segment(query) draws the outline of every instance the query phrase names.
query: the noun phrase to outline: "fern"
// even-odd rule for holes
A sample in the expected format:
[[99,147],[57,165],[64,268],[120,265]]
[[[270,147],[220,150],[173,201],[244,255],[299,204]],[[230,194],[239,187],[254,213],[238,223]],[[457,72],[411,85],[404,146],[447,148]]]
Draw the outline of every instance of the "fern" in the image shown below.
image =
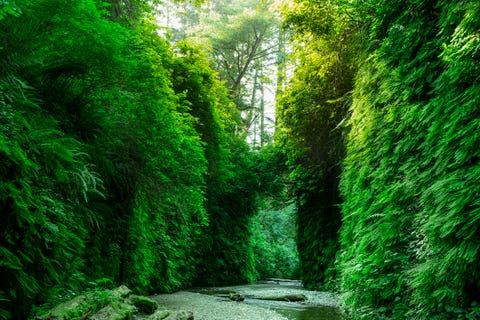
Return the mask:
[[[474,311],[469,307],[477,302],[474,292],[478,291],[479,281],[477,268],[479,248],[474,229],[478,231],[478,133],[478,96],[478,65],[471,59],[478,54],[477,28],[479,4],[467,1],[460,4],[449,4],[441,1],[436,9],[428,1],[415,6],[414,15],[404,15],[413,3],[393,3],[378,10],[389,15],[380,15],[374,19],[379,45],[358,75],[352,109],[351,130],[341,186],[346,201],[343,205],[342,250],[340,257],[341,286],[346,309],[354,318],[373,317],[404,319],[468,319]],[[430,10],[442,9],[438,19],[428,19]]]

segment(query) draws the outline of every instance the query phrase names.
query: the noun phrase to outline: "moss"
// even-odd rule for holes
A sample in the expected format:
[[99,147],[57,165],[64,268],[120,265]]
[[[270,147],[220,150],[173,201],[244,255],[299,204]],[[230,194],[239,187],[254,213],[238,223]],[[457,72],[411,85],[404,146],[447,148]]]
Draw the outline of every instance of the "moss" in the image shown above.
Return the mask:
[[114,301],[99,311],[90,318],[93,320],[100,320],[104,319],[113,320],[128,320],[135,313],[137,309],[133,305],[123,302]]
[[130,295],[131,290],[125,286],[121,286],[115,289],[89,292],[57,306],[38,318],[42,320],[58,320],[83,319],[87,318],[92,319],[101,319],[118,320],[129,319],[132,315],[138,311],[143,313],[152,314],[158,309],[158,304],[153,300],[142,296]]
[[158,308],[158,303],[154,300],[147,297],[135,295],[133,295],[129,297],[129,302],[137,308],[139,312],[147,314],[153,314]]

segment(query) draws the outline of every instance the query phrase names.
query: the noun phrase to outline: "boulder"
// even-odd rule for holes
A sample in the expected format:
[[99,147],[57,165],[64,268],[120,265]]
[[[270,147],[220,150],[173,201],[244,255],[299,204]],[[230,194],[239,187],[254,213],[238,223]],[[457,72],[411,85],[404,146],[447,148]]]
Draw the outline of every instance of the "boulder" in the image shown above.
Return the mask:
[[110,295],[112,300],[116,300],[120,299],[125,298],[130,295],[132,291],[127,287],[124,285],[122,285],[112,290],[105,290],[106,292],[110,291],[109,295]]
[[194,320],[193,312],[189,311],[179,311],[177,312],[172,314],[167,318],[164,320]]
[[142,313],[149,315],[153,314],[158,308],[158,303],[154,300],[145,296],[131,295],[128,300],[130,304],[134,305],[138,310],[141,314]]
[[36,318],[40,320],[65,320],[76,319],[119,320],[128,319],[140,309],[144,313],[152,313],[158,308],[158,304],[154,301],[146,297],[134,296],[130,299],[131,290],[127,287],[123,285],[112,290],[97,290],[88,292],[73,299],[57,306],[52,309],[47,313]]
[[126,320],[130,319],[132,315],[136,312],[136,308],[133,305],[123,302],[114,301],[105,307],[100,310],[95,314],[88,319],[97,320]]
[[[71,300],[61,304],[57,306],[50,310],[47,314],[37,317],[37,319],[44,320],[58,320],[69,319],[89,312],[89,309],[86,303],[86,299],[87,299],[86,295],[78,296]],[[84,309],[84,312],[80,311]]]
[[165,310],[158,310],[146,318],[146,320],[160,320],[167,319],[171,313],[171,311]]
[[131,294],[131,290],[124,285],[112,290],[96,290],[77,297],[69,301],[59,305],[52,309],[46,314],[35,318],[39,320],[76,320],[80,319],[103,320],[125,320],[134,319],[157,320],[194,320],[193,313],[189,311],[181,311],[175,312],[163,309],[159,309],[158,303],[154,300],[150,298]]

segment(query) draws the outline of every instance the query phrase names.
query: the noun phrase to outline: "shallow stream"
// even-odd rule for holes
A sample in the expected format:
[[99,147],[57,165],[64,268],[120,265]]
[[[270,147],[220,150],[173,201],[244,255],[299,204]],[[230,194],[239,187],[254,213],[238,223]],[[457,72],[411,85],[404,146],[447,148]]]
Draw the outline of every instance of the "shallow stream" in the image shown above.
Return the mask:
[[311,306],[307,305],[297,306],[292,304],[288,305],[279,306],[274,304],[269,301],[264,301],[267,303],[251,303],[253,304],[269,308],[274,310],[285,317],[290,320],[342,320],[338,312],[337,308],[329,306],[317,306],[315,305]]

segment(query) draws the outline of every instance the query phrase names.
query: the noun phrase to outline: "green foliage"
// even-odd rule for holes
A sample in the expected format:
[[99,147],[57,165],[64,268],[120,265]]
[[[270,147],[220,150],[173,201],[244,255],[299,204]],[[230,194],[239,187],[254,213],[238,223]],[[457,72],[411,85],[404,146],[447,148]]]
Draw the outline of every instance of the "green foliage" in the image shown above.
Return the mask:
[[206,208],[210,218],[210,225],[204,243],[204,247],[201,253],[206,258],[206,262],[201,271],[197,282],[203,284],[216,285],[238,283],[248,283],[254,280],[255,273],[250,224],[250,220],[256,212],[257,202],[257,191],[251,187],[259,184],[254,171],[253,155],[244,141],[237,139],[228,150],[228,158],[224,158],[224,162],[210,179],[207,186],[207,199]]
[[[191,284],[212,262],[203,257],[214,246],[217,253],[232,247],[223,262],[227,264],[228,276],[218,273],[218,279],[252,279],[253,257],[249,244],[248,219],[255,210],[255,190],[248,186],[256,183],[253,167],[246,144],[232,134],[239,115],[234,113],[225,91],[199,50],[187,46],[174,49],[157,35],[155,26],[146,19],[110,17],[104,5],[92,0],[77,1],[73,4],[61,0],[32,2],[22,0],[8,6],[23,15],[19,18],[12,14],[1,15],[0,59],[0,210],[3,215],[0,231],[0,317],[26,318],[31,306],[48,300],[54,303],[82,291],[95,279],[104,279],[107,284],[127,283],[137,292],[169,291]],[[207,228],[209,220],[216,220],[218,225]],[[231,221],[239,226],[231,233]],[[137,2],[121,2],[126,6]]]
[[262,199],[267,202],[268,205],[277,206],[281,206],[290,200],[289,188],[288,169],[285,163],[286,159],[283,153],[273,144],[268,144],[258,150],[255,154],[255,172],[258,177],[258,185],[257,189]]
[[395,1],[376,9],[372,19],[372,39],[378,41],[378,48],[373,51],[357,77],[352,108],[351,129],[341,186],[345,201],[343,205],[342,250],[339,256],[340,284],[345,308],[350,318],[409,319],[473,319],[478,316],[478,291],[480,287],[478,252],[478,138],[478,53],[479,4],[475,1],[451,2],[409,1]]
[[174,91],[181,97],[188,111],[196,120],[195,127],[204,143],[205,156],[208,164],[206,180],[206,209],[210,223],[203,236],[202,246],[198,248],[197,256],[200,263],[196,282],[204,284],[222,284],[252,282],[254,276],[254,260],[251,242],[250,219],[255,211],[257,190],[250,187],[258,184],[254,166],[254,155],[248,148],[247,144],[229,130],[232,125],[238,126],[238,116],[233,105],[228,99],[226,90],[215,77],[215,73],[209,66],[207,58],[199,48],[187,42],[181,42],[175,48],[176,55],[171,66]]
[[[19,26],[16,16],[5,17],[1,22],[4,30],[0,39],[1,43],[0,62],[2,66],[0,85],[1,130],[0,135],[1,176],[0,189],[0,205],[3,216],[2,220],[0,249],[1,253],[1,290],[3,298],[0,307],[5,315],[9,314],[22,319],[36,298],[56,295],[69,290],[79,290],[85,280],[83,271],[84,265],[82,258],[85,248],[83,240],[89,227],[93,226],[96,217],[88,209],[87,202],[102,195],[102,182],[90,162],[82,143],[62,132],[60,122],[46,110],[53,107],[26,79],[27,70],[42,59],[32,57],[33,43],[18,43],[11,35],[21,36],[37,23],[38,19],[29,18],[30,10],[22,9],[27,25]],[[18,1],[19,6],[26,3]]]
[[266,210],[261,210],[252,220],[253,246],[255,257],[255,267],[258,279],[273,278],[280,278],[297,279],[299,276],[299,259],[295,241],[296,235],[296,209],[294,203],[282,208]]
[[257,176],[257,183],[256,188],[259,193],[260,211],[251,218],[252,242],[255,260],[256,279],[262,279],[273,277],[299,279],[299,258],[295,240],[297,231],[296,214],[296,207],[292,202],[289,190],[288,173],[284,155],[273,145],[268,145],[255,152],[255,172]]
[[[209,172],[213,174],[218,171],[221,165],[222,157],[225,153],[225,148],[226,138],[224,130],[228,118],[232,116],[233,111],[232,104],[227,100],[225,89],[215,77],[215,72],[211,69],[204,52],[198,47],[185,41],[178,44],[174,49],[176,54],[170,67],[173,87],[176,93],[181,99],[187,110],[196,120],[194,125],[201,138],[204,143],[205,155],[208,161]],[[225,108],[224,112],[220,109]],[[221,105],[225,103],[225,107]]]
[[338,205],[341,201],[338,190],[338,184],[341,161],[344,155],[344,137],[342,124],[348,116],[349,95],[353,85],[353,79],[357,66],[359,47],[357,25],[332,1],[324,1],[319,6],[318,1],[295,1],[283,9],[286,24],[296,32],[292,44],[299,48],[291,58],[297,61],[294,74],[277,107],[278,122],[276,136],[277,143],[287,157],[298,208],[298,237],[297,242],[300,255],[302,276],[304,284],[311,288],[330,284],[334,277],[334,264],[337,247],[337,232],[340,226],[340,211]]
[[[81,145],[74,140],[66,137],[54,127],[58,126],[54,119],[43,113],[33,92],[19,79],[9,76],[6,80],[0,82],[3,117],[0,144],[1,165],[0,202],[3,214],[1,252],[2,285],[1,289],[6,295],[5,304],[16,300],[14,314],[20,316],[23,308],[28,308],[28,304],[43,287],[53,289],[65,281],[71,289],[78,289],[84,279],[80,269],[84,266],[78,253],[82,253],[84,245],[80,238],[85,234],[85,220],[72,214],[88,199],[89,192],[97,193],[101,183],[96,173],[91,171],[87,158],[80,150]],[[74,271],[62,269],[58,266],[66,266]]]
[[2,0],[1,6],[0,9],[0,20],[7,16],[8,15],[12,15],[17,17],[21,15],[20,14],[19,10],[16,6],[15,3],[10,3],[10,1]]
[[202,146],[199,136],[193,128],[194,121],[187,112],[182,111],[182,106],[177,110],[177,101],[167,79],[167,70],[159,66],[172,59],[164,42],[154,35],[154,30],[147,25],[142,30],[142,49],[136,52],[138,65],[129,70],[130,76],[138,76],[128,87],[138,95],[138,99],[125,105],[124,113],[134,131],[130,133],[135,137],[134,148],[142,152],[140,162],[134,163],[133,171],[139,175],[132,201],[132,211],[127,218],[128,232],[125,239],[128,253],[122,266],[125,280],[131,287],[142,292],[148,292],[152,290],[172,290],[188,283],[194,278],[195,263],[193,255],[198,235],[208,221],[203,206],[204,174],[206,167]]

